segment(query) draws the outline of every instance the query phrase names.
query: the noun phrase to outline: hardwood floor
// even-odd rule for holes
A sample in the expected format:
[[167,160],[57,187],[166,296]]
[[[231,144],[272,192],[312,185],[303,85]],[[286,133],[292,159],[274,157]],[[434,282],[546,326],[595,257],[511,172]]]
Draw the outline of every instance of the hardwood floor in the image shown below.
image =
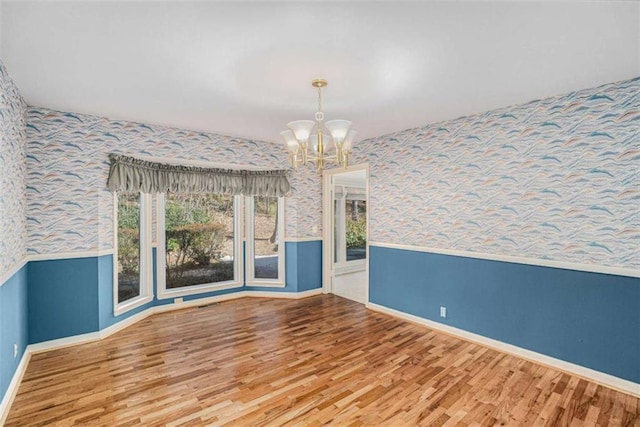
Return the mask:
[[299,426],[416,425],[561,425],[640,426],[640,400],[546,367],[365,309],[362,305],[329,294],[295,301],[246,298],[207,306],[154,315],[104,340],[34,355],[10,412],[6,426],[62,425],[105,426],[295,425]]

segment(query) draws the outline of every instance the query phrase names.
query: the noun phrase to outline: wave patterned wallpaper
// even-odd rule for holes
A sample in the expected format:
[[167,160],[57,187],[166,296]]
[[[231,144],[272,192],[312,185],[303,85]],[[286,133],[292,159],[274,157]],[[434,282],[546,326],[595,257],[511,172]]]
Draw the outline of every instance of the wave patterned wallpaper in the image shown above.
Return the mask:
[[371,170],[371,241],[523,257],[633,269],[640,268],[640,78],[631,80],[431,125],[370,139],[360,145],[354,162],[369,162]]
[[25,115],[26,105],[18,89],[8,74],[7,70],[0,60],[0,277],[4,277],[7,273],[18,265],[25,258],[26,238],[26,227],[25,218],[26,198],[25,189],[26,167],[25,157],[26,143],[26,126]]
[[[28,236],[30,254],[53,254],[105,250],[113,248],[113,195],[106,188],[109,166],[108,153],[120,153],[141,157],[157,157],[178,160],[204,161],[209,163],[247,165],[268,168],[287,168],[287,157],[284,148],[269,143],[211,134],[109,119],[79,114],[61,112],[40,108],[29,108],[27,112]],[[287,237],[305,236],[306,229],[320,221],[320,215],[313,209],[308,212],[297,207],[316,200],[317,187],[306,185],[309,178],[302,174],[295,174],[291,177],[292,195],[287,198]]]

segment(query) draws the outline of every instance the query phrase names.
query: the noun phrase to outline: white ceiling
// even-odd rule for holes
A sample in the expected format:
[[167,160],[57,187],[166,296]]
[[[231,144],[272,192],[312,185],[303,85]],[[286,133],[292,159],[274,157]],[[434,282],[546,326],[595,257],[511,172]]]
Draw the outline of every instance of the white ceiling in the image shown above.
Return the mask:
[[0,43],[2,59],[30,105],[277,142],[288,121],[313,118],[317,96],[309,81],[319,76],[329,79],[329,85],[323,93],[325,117],[351,119],[363,138],[629,78],[640,75],[640,3],[634,1],[494,2],[256,2],[114,2],[2,1]]

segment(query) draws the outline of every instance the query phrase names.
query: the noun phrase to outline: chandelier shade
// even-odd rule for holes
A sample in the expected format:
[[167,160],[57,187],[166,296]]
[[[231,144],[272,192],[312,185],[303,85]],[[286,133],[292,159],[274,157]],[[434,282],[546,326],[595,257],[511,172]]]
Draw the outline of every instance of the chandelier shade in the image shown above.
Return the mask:
[[351,151],[352,146],[354,139],[358,132],[352,129],[350,129],[347,133],[345,138],[343,142],[343,150],[347,151]]
[[280,133],[280,134],[285,142],[289,151],[294,154],[297,154],[299,150],[299,145],[295,135],[292,130],[287,130]]
[[[289,129],[280,133],[289,153],[292,167],[297,168],[299,163],[304,165],[311,161],[316,163],[318,171],[322,171],[327,161],[332,161],[346,169],[348,165],[348,160],[357,132],[351,129],[351,121],[339,119],[324,122],[324,114],[322,110],[322,88],[326,87],[328,83],[323,79],[316,79],[312,81],[312,86],[318,90],[318,107],[314,120],[298,120],[287,123]],[[315,156],[308,156],[308,149],[310,143]],[[335,151],[335,153],[326,154],[330,151]]]
[[288,126],[294,134],[296,139],[301,142],[306,143],[308,142],[311,131],[316,123],[311,120],[299,120],[288,123],[287,127]]
[[325,126],[329,131],[332,137],[336,144],[341,144],[346,136],[347,132],[348,132],[351,125],[351,122],[347,120],[333,120],[325,122]]

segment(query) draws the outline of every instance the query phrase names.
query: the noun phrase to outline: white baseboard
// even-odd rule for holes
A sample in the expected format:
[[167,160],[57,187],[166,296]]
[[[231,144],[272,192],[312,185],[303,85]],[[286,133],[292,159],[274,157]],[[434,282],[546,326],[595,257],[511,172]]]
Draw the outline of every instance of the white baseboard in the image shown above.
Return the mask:
[[6,392],[0,403],[0,426],[3,426],[8,416],[9,410],[18,391],[19,386],[26,371],[31,354],[27,347],[14,374]]
[[179,303],[172,303],[151,307],[116,323],[106,328],[99,331],[57,339],[29,345],[27,349],[31,354],[35,354],[62,348],[91,342],[103,339],[140,321],[156,313],[160,313],[225,301],[248,297],[263,298],[292,299],[300,299],[322,294],[322,288],[319,288],[301,292],[245,291],[243,291],[203,298],[199,298]]
[[101,340],[142,320],[156,313],[160,313],[213,303],[247,297],[262,298],[297,299],[305,298],[321,294],[323,289],[319,288],[300,292],[243,291],[205,298],[196,299],[177,304],[168,304],[149,308],[108,327],[99,331],[52,340],[34,344],[28,345],[5,394],[0,404],[0,426],[3,426],[9,411],[29,362],[31,355],[48,351]]
[[52,350],[96,341],[101,339],[101,333],[98,331],[63,338],[46,341],[35,344],[30,344],[26,350],[32,354],[36,354]]
[[568,362],[539,353],[453,327],[373,303],[369,303],[365,306],[371,310],[389,315],[436,330],[440,331],[453,336],[531,361],[535,363],[557,369],[562,371],[636,397],[640,397],[640,384],[623,379],[598,371]]
[[243,295],[249,297],[268,298],[291,299],[301,299],[322,294],[322,288],[313,289],[301,292],[281,292],[259,291],[245,291]]
[[300,299],[322,294],[322,288],[319,288],[301,292],[248,291],[242,291],[215,296],[191,300],[176,304],[168,304],[154,307],[148,310],[154,313],[158,313],[182,309],[195,306],[199,306],[246,297],[265,298],[288,299]]
[[156,312],[154,309],[157,307],[151,307],[148,309],[144,310],[101,330],[99,333],[99,339],[102,339],[112,335],[117,332],[126,328],[148,317]]

